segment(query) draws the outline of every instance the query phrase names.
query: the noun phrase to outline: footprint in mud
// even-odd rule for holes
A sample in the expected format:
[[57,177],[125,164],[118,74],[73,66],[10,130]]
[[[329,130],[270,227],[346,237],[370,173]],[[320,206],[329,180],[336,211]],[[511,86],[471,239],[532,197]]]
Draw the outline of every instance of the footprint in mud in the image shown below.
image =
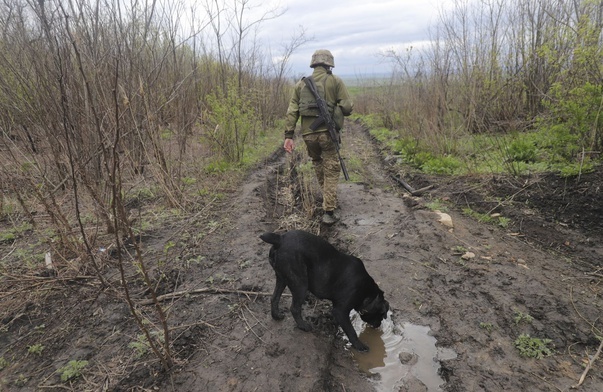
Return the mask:
[[352,314],[352,322],[361,340],[370,347],[370,352],[362,353],[352,350],[354,359],[359,369],[373,380],[377,392],[386,392],[402,390],[419,390],[433,392],[442,391],[442,386],[445,382],[438,374],[440,360],[455,359],[457,354],[453,351],[436,347],[436,339],[430,335],[430,328],[409,323],[398,325],[392,320],[390,311],[390,317],[383,322],[381,327],[377,329],[366,326],[357,314]]

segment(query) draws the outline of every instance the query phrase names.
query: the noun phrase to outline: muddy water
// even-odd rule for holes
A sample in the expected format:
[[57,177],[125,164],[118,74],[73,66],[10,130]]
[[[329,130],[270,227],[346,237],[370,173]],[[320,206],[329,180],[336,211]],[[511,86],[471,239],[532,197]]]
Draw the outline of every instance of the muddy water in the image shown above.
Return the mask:
[[398,391],[402,386],[417,385],[417,380],[424,385],[427,391],[431,392],[442,391],[441,387],[446,382],[438,375],[439,365],[439,360],[452,359],[457,355],[451,350],[436,348],[436,339],[430,335],[430,328],[409,323],[396,325],[389,316],[378,330],[365,325],[357,314],[353,314],[352,319],[354,326],[361,340],[370,347],[370,352],[362,353],[352,350],[354,358],[359,369],[374,380],[376,391],[381,392]]

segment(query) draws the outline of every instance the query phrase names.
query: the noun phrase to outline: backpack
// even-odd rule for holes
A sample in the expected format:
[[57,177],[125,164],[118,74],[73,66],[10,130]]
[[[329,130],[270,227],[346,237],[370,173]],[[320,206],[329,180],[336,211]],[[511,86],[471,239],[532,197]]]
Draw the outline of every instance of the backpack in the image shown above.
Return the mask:
[[[316,99],[308,87],[304,84],[300,91],[299,110],[301,116],[314,117],[319,117],[320,113],[316,101]],[[337,132],[342,129],[344,121],[344,116],[340,107],[325,99],[329,108],[329,112],[335,123]],[[320,96],[325,98],[325,86],[331,75],[327,75],[327,76],[322,83],[316,83],[316,87]]]

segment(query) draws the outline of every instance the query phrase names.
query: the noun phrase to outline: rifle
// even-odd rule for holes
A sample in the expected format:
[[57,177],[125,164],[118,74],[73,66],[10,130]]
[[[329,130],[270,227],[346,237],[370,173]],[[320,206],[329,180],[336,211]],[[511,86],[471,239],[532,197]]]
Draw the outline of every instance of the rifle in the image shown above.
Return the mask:
[[324,98],[319,95],[316,85],[312,77],[304,77],[303,80],[316,99],[317,105],[321,115],[310,125],[310,129],[314,131],[321,125],[325,123],[327,124],[327,128],[337,153],[340,165],[346,181],[349,181],[349,175],[343,159],[340,154],[340,138],[334,121],[331,115],[330,115],[327,103]]

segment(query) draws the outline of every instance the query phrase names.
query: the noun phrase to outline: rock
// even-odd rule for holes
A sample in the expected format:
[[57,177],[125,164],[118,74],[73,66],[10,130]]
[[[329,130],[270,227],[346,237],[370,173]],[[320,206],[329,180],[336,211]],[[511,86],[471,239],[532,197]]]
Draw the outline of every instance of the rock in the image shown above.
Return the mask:
[[438,210],[433,211],[440,216],[438,221],[443,224],[443,225],[448,227],[453,228],[453,224],[452,219],[450,215],[442,212]]
[[399,392],[428,392],[429,390],[425,384],[421,381],[413,376],[410,377],[404,381],[404,385],[399,389]]
[[475,258],[476,255],[472,252],[467,252],[460,257],[465,260],[469,260]]
[[401,352],[399,355],[399,359],[402,364],[406,365],[411,366],[417,363],[418,359],[418,356],[414,353],[405,352]]

